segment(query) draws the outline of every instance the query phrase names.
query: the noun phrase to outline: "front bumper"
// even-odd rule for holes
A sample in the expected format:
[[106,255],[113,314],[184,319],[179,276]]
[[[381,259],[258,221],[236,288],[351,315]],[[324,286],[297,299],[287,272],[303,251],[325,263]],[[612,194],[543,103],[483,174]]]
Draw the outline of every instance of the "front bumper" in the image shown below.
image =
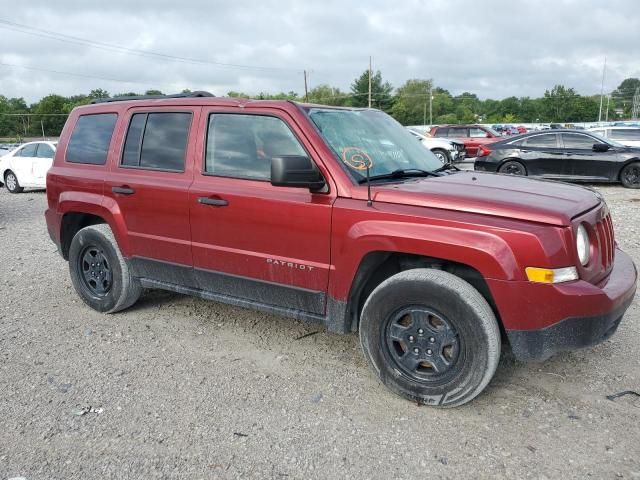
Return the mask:
[[521,361],[543,361],[557,352],[593,346],[606,340],[615,332],[624,314],[633,301],[637,285],[637,271],[630,257],[617,248],[613,268],[609,276],[598,286],[580,280],[557,285],[535,284],[528,282],[511,282],[489,281],[489,285],[496,299],[504,299],[496,303],[514,354]]

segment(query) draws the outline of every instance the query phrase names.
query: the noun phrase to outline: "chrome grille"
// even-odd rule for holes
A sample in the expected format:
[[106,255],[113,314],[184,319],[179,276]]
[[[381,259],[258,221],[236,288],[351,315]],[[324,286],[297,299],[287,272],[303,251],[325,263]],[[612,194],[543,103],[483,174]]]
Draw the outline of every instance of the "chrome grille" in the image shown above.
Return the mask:
[[615,243],[613,225],[609,212],[607,212],[603,218],[594,225],[598,240],[598,245],[601,257],[602,265],[606,271],[609,269],[613,263],[615,250]]

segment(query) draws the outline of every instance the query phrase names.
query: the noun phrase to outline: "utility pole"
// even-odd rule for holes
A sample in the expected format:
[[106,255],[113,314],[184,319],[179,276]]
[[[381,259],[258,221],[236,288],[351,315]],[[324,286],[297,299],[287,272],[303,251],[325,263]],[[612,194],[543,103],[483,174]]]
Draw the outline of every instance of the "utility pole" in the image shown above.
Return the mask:
[[430,80],[429,91],[429,126],[433,125],[432,112],[432,107],[433,93],[432,95],[433,80]]
[[41,118],[41,122],[42,136],[43,140],[46,140],[45,135],[43,123],[43,121]]
[[604,86],[606,70],[606,57],[605,57],[603,69],[602,79],[601,88],[601,95],[598,120],[599,124],[601,122],[602,114],[603,100]]
[[305,102],[308,102],[308,89],[307,76],[307,72],[305,69],[303,72],[304,76],[304,80],[305,96]]
[[633,101],[632,116],[632,120],[637,120],[640,116],[640,87],[637,87],[634,94]]
[[423,126],[426,126],[426,118],[427,102],[425,98],[423,113]]

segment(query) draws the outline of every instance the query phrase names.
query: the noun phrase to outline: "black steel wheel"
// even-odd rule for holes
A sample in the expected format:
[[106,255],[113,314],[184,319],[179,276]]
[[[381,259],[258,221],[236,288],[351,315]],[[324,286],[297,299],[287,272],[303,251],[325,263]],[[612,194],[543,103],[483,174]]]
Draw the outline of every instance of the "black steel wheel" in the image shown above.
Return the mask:
[[87,245],[76,259],[80,264],[76,267],[82,272],[82,285],[90,295],[94,295],[98,297],[103,297],[110,291],[113,281],[113,274],[111,270],[110,263],[105,253],[100,247],[93,245]]
[[99,224],[86,227],[78,231],[72,239],[69,251],[69,268],[73,284],[77,292],[84,302],[92,308],[100,312],[113,313],[127,308],[135,303],[141,294],[142,288],[139,280],[133,276],[128,264],[121,254],[113,233],[107,224]]
[[526,176],[527,172],[525,166],[521,163],[517,161],[506,161],[499,169],[499,173],[514,175],[522,176]]
[[4,180],[7,190],[11,193],[19,193],[23,192],[24,188],[20,186],[17,177],[14,172],[10,171],[6,171]]
[[620,180],[624,187],[637,189],[640,188],[640,162],[634,162],[625,166],[622,170],[620,174]]
[[390,277],[373,290],[363,308],[359,326],[361,343],[365,356],[386,386],[403,397],[419,403],[442,407],[455,407],[471,401],[486,387],[496,370],[500,354],[501,340],[498,324],[489,304],[475,288],[459,277],[441,270],[422,268],[404,271]]
[[403,308],[389,317],[385,325],[385,330],[384,334],[387,345],[386,353],[394,364],[408,375],[433,384],[446,380],[455,374],[461,350],[461,340],[453,324],[443,315],[423,305],[416,305]]

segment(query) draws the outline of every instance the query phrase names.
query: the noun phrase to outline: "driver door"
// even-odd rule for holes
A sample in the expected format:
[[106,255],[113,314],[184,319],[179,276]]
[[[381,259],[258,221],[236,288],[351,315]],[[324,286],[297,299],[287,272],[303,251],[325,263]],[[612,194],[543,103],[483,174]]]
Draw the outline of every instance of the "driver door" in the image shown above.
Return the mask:
[[11,163],[11,169],[16,175],[20,184],[24,186],[34,184],[33,165],[36,155],[37,147],[37,143],[32,143],[24,146],[14,154]]
[[247,109],[241,114],[210,110],[203,111],[199,133],[202,163],[190,189],[189,202],[193,259],[198,286],[202,290],[250,300],[259,304],[291,309],[314,314],[324,314],[330,266],[330,245],[331,215],[335,194],[331,191],[314,193],[305,188],[275,187],[270,182],[271,157],[285,155],[305,155],[312,159],[311,149],[295,126],[278,116],[253,114]]

